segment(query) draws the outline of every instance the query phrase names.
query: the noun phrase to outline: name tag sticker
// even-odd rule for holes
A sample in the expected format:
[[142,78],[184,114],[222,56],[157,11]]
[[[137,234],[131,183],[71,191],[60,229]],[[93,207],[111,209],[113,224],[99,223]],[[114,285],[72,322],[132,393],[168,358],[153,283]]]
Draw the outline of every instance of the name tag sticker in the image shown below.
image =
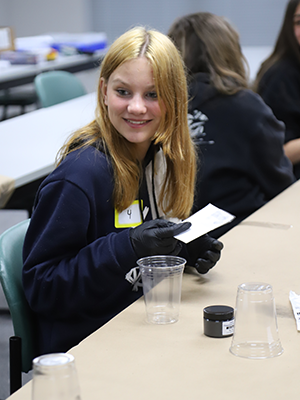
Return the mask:
[[115,212],[115,227],[118,228],[123,228],[134,227],[140,225],[142,222],[140,211],[139,202],[137,199],[135,202],[126,209],[120,213],[118,213],[116,209]]

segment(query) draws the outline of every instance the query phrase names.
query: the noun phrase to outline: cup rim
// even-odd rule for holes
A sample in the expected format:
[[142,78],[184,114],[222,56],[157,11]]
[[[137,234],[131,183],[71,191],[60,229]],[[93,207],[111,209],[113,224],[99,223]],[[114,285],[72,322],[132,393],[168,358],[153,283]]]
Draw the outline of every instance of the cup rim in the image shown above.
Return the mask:
[[268,291],[273,289],[271,284],[264,282],[256,281],[252,281],[254,282],[245,282],[238,285],[238,289],[247,292],[263,292]]
[[[75,359],[74,356],[68,353],[64,353],[60,352],[62,353],[53,353],[41,355],[33,359],[32,363],[33,367],[33,368],[44,369],[49,369],[54,367],[57,368],[63,368],[67,367],[72,363],[73,363]],[[51,361],[52,358],[52,363]],[[45,361],[47,362],[42,362]]]
[[[180,267],[184,267],[187,262],[184,258],[178,256],[166,255],[157,255],[153,256],[148,256],[140,258],[136,262],[139,267],[148,268],[158,268],[165,269],[169,268],[171,269]],[[167,260],[165,261],[172,260],[177,262],[172,265],[163,266],[161,265],[155,265],[155,260],[158,263],[165,258]],[[153,260],[154,264],[146,265],[143,264],[143,261],[147,261],[148,260]]]

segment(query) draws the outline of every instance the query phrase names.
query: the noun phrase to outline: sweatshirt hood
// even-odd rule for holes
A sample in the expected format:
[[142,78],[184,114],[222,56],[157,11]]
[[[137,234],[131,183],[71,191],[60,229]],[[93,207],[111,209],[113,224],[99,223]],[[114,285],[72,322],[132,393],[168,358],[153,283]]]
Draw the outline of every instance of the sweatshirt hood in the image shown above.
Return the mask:
[[208,73],[198,73],[193,75],[190,79],[189,84],[189,110],[193,110],[195,108],[194,106],[196,103],[198,108],[201,104],[221,94],[211,85],[210,79]]

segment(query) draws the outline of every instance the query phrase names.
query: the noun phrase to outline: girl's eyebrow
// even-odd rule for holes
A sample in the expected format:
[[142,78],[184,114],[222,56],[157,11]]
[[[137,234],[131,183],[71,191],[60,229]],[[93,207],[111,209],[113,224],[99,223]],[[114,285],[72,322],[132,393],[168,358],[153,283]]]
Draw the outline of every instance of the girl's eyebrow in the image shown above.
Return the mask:
[[116,78],[111,81],[114,83],[118,83],[124,85],[125,86],[129,85],[127,83],[118,78]]
[[[127,87],[131,85],[130,84],[126,82],[119,78],[116,78],[112,80],[112,83],[115,84],[119,84]],[[147,86],[147,90],[156,90],[155,85],[154,85],[150,84],[152,85]]]

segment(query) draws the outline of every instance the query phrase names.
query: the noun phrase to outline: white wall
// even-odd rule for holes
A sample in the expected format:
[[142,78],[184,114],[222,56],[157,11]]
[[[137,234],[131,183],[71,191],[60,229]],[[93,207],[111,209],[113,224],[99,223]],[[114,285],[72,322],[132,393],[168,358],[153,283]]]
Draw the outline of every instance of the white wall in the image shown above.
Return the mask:
[[11,10],[10,2],[7,0],[0,0],[0,26],[10,26],[11,24],[11,14],[12,8]]
[[227,17],[240,33],[241,44],[245,46],[273,46],[281,25],[286,5],[288,0],[0,0],[0,25],[8,25],[13,27],[17,36],[27,36],[55,32],[65,32],[106,31],[110,43],[127,29],[138,24],[149,26],[166,33],[174,19],[185,14],[201,11],[207,11]]
[[12,26],[17,37],[36,35],[52,32],[68,32],[73,33],[89,31],[91,27],[89,16],[89,1],[83,0],[0,0],[0,25],[7,25]]
[[288,0],[192,0],[198,9],[195,11],[207,11],[227,17],[239,32],[242,45],[249,46],[266,46],[273,45],[280,29],[283,17]]
[[108,36],[109,42],[111,42],[122,33],[133,25],[140,24],[152,27],[166,33],[174,19],[180,16],[190,13],[202,11],[210,12],[227,17],[240,33],[241,44],[247,46],[266,46],[273,45],[281,25],[286,5],[288,0],[142,0],[129,0],[125,1],[121,0],[90,0],[92,5],[93,13],[91,17],[94,30],[105,31]]

